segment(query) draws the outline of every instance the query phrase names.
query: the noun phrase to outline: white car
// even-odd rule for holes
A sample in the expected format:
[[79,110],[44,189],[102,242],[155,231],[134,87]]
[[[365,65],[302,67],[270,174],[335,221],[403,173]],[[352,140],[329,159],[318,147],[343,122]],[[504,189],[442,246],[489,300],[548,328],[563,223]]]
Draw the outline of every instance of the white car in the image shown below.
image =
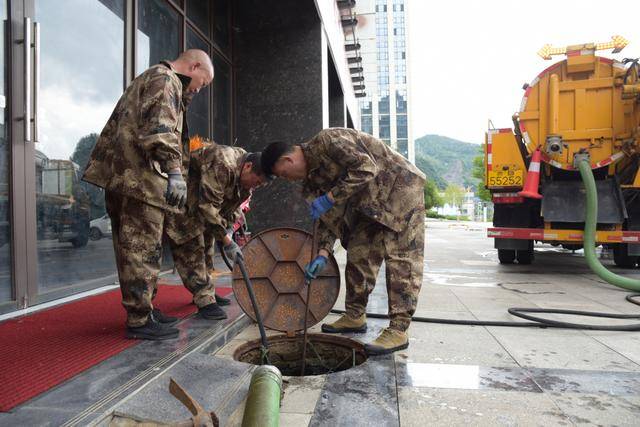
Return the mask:
[[93,241],[98,240],[104,237],[112,237],[112,231],[110,217],[106,214],[99,218],[90,221],[90,225],[89,238]]

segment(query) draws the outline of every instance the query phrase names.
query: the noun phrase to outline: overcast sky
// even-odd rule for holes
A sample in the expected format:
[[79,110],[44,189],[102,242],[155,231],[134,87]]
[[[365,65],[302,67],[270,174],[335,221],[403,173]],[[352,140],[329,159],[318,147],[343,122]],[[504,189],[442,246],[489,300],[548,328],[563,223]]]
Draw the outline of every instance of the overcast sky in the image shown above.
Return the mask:
[[414,139],[429,134],[439,134],[470,142],[479,143],[483,141],[489,118],[496,127],[512,127],[511,117],[519,108],[523,92],[522,84],[531,81],[541,70],[564,58],[558,55],[551,61],[543,61],[536,53],[546,43],[561,47],[571,44],[609,41],[613,35],[621,35],[631,42],[621,53],[613,55],[608,51],[601,51],[600,55],[620,59],[627,57],[640,57],[640,26],[634,21],[640,14],[640,1],[626,0],[618,2],[607,2],[591,0],[538,0],[534,1],[500,0],[450,0],[444,1],[408,0],[410,51],[410,70],[412,82],[412,122]]

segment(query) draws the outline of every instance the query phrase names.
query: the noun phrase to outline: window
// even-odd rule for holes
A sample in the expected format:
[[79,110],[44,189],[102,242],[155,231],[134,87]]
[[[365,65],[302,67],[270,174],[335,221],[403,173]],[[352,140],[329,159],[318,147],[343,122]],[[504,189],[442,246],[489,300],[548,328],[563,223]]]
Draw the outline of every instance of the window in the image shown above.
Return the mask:
[[211,35],[211,1],[207,0],[189,0],[187,3],[187,17],[195,24],[198,29],[208,37]]
[[396,93],[396,112],[399,113],[406,113],[407,111],[407,93],[406,89],[401,89],[403,90],[397,90]]
[[362,125],[361,127],[363,132],[370,134],[373,134],[373,127],[372,116],[368,115],[365,115],[361,116]]
[[380,114],[389,114],[390,106],[389,94],[389,90],[387,89],[385,90],[380,90],[378,98],[378,109]]
[[398,139],[397,142],[397,152],[399,153],[406,158],[408,158],[408,140],[406,139]]
[[176,11],[163,0],[138,0],[138,29],[136,37],[137,53],[136,74],[140,74],[152,65],[156,64],[163,60],[176,58],[182,50],[180,46],[181,19]]
[[[73,7],[61,7],[60,2],[50,1],[35,1],[35,20],[42,24],[40,106],[41,122],[40,143],[35,147],[36,217],[38,290],[40,295],[91,289],[115,281],[114,254],[109,223],[100,219],[105,215],[104,193],[101,189],[81,181],[80,177],[100,133],[123,91],[124,45],[124,0],[85,0],[74,2]],[[145,7],[145,18],[154,11]]]
[[[211,84],[196,94],[187,109],[187,113],[189,132],[190,136],[198,135],[204,137],[210,137],[209,127],[210,123],[209,113],[210,109]],[[191,27],[187,27],[187,48],[195,48],[200,49],[206,52],[210,52],[209,44],[199,36],[196,33]]]
[[213,54],[212,59],[215,70],[215,76],[213,84],[213,96],[214,100],[213,119],[213,130],[214,140],[218,143],[228,145],[232,144],[231,137],[231,70],[229,65],[221,58],[217,54]]
[[404,115],[397,115],[396,117],[397,133],[397,137],[400,138],[408,138],[408,134],[407,115],[403,114]]
[[390,116],[388,115],[380,115],[379,118],[379,137],[382,139],[389,139],[390,137]]
[[372,105],[371,98],[369,97],[364,97],[366,98],[361,98],[359,101],[361,112],[363,114],[372,114]]
[[214,6],[214,41],[221,50],[225,53],[229,53],[230,46],[229,17],[229,13],[230,9],[229,4],[229,0],[216,0],[213,2]]

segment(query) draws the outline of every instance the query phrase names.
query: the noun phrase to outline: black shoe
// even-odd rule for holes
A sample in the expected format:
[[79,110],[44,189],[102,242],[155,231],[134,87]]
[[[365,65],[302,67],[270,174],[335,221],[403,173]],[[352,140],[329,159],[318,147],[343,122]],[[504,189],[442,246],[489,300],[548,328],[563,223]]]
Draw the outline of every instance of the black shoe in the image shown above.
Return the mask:
[[152,314],[155,320],[162,324],[171,324],[176,323],[179,319],[179,318],[163,314],[159,309],[152,309]]
[[230,304],[231,302],[232,301],[228,298],[223,297],[218,295],[219,294],[215,294],[215,298],[216,302],[219,306],[226,306]]
[[177,338],[179,333],[178,329],[165,325],[155,320],[151,314],[145,325],[138,327],[133,327],[127,326],[126,338],[134,339],[163,340]]
[[201,317],[208,320],[220,320],[228,318],[226,314],[216,303],[212,303],[202,307],[200,307],[198,311]]

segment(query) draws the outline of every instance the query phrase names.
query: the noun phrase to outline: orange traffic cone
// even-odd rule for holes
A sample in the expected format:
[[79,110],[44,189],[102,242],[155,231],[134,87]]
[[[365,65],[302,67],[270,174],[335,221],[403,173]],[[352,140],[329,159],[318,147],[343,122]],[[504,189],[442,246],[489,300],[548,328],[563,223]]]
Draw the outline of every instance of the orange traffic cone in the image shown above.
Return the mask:
[[518,195],[524,197],[537,199],[541,199],[543,197],[538,192],[540,176],[541,152],[538,147],[532,156],[532,157],[525,182],[524,189],[518,193]]

